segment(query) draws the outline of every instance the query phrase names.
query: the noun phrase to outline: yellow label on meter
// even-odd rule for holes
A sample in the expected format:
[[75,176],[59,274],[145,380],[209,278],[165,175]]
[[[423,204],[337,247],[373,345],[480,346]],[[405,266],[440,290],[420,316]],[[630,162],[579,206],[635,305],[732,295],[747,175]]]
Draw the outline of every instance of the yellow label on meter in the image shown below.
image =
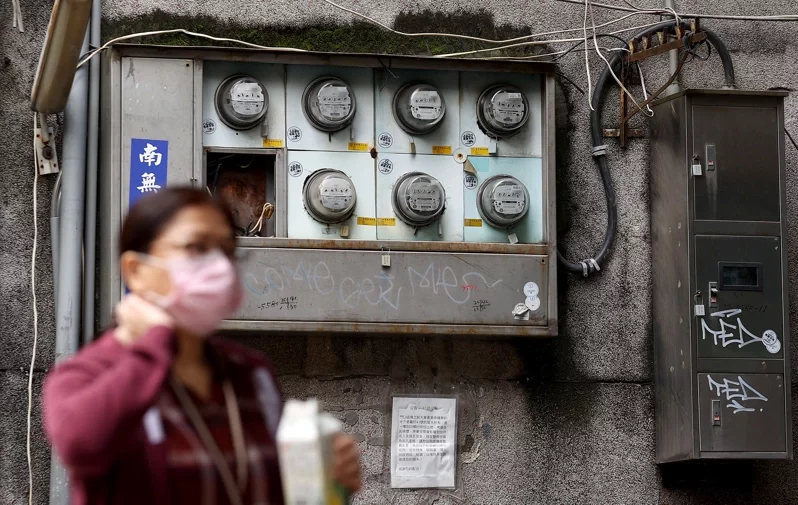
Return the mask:
[[263,139],[263,147],[266,148],[283,148],[284,144],[282,139]]
[[453,151],[451,146],[432,146],[432,153],[436,155],[451,155]]
[[486,147],[472,147],[470,150],[470,154],[474,156],[487,156],[491,153],[489,153],[489,149]]
[[395,218],[377,218],[377,225],[380,226],[395,226],[396,222]]
[[366,143],[350,142],[348,144],[348,150],[351,151],[362,151],[360,152],[368,151],[368,144]]
[[482,227],[482,219],[479,219],[467,218],[465,219],[464,220],[464,226],[469,227]]
[[358,225],[375,226],[377,222],[378,221],[374,218],[364,217],[358,217],[356,221]]

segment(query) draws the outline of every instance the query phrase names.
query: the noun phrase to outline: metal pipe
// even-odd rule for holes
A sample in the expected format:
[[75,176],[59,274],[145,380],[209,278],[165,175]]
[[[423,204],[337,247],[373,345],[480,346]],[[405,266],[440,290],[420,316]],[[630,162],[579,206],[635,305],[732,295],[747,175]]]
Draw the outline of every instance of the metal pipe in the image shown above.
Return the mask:
[[[59,212],[60,206],[61,186],[63,171],[60,171],[56,179],[51,199],[50,223],[51,239],[51,251],[53,278],[58,279],[59,244],[60,230],[59,228],[60,218]],[[53,288],[57,289],[55,284]]]
[[[89,87],[87,163],[86,202],[84,238],[84,260],[83,325],[83,344],[91,342],[95,333],[95,284],[96,262],[96,243],[99,164],[98,159],[99,153],[100,89],[100,81],[101,63],[100,58],[94,58],[90,61],[89,76]],[[92,5],[89,41],[92,48],[98,48],[101,44],[101,0],[93,0]]]
[[[80,340],[82,283],[82,253],[85,194],[87,133],[88,68],[83,67],[76,72],[65,111],[62,168],[63,169],[59,241],[59,264],[56,282],[56,333],[55,352],[56,362],[68,357],[78,350]],[[67,505],[69,501],[68,481],[65,469],[53,454],[51,461],[50,486],[50,505]],[[88,29],[83,44],[82,54],[88,51],[89,33]]]
[[[673,75],[676,74],[678,66],[678,50],[674,49],[674,50],[669,51],[669,75]],[[676,80],[668,87],[665,93],[668,95],[679,92],[680,88],[680,76],[677,76]],[[675,7],[674,0],[664,0],[665,8],[675,12]]]

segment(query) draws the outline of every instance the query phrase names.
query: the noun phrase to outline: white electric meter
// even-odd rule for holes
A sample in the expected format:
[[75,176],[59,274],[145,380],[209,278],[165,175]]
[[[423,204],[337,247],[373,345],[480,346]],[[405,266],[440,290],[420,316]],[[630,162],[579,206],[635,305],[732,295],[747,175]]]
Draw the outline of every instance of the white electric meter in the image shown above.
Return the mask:
[[529,116],[529,106],[526,96],[516,87],[509,85],[494,85],[484,90],[477,101],[477,116],[479,125],[487,135],[496,138],[511,136],[519,131],[527,123]]
[[314,172],[306,179],[303,189],[303,201],[305,208],[312,218],[324,224],[332,224],[339,223],[349,218],[353,214],[356,203],[356,191],[352,180],[341,171],[327,168],[323,168]]
[[407,133],[414,135],[421,135],[429,133],[439,127],[445,115],[446,109],[445,101],[439,90],[430,84],[422,83],[410,83],[400,88],[396,93],[393,100],[393,112],[398,125]]
[[310,123],[319,130],[327,132],[334,132],[342,130],[352,123],[356,112],[356,101],[354,92],[350,86],[340,79],[333,77],[322,77],[311,82],[305,89],[303,96],[303,112]]
[[445,190],[441,183],[435,178],[426,174],[418,172],[412,172],[404,175],[398,179],[394,187],[392,202],[395,214],[406,224],[417,227],[425,226],[434,222],[443,212],[445,208]]
[[262,122],[266,116],[269,104],[269,98],[265,86],[252,77],[244,75],[234,75],[224,80],[217,88],[214,101],[217,114],[223,123],[234,130],[248,130]]
[[528,211],[530,198],[527,188],[517,178],[507,175],[498,175],[489,178],[482,183],[477,192],[477,203],[478,211],[483,220],[495,228],[507,229],[516,225],[524,218]]

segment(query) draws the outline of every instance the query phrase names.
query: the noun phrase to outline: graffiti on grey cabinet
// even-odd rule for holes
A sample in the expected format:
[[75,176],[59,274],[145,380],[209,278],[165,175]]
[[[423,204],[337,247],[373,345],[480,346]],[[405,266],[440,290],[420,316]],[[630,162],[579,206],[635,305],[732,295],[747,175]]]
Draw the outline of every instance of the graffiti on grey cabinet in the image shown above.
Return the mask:
[[[755,343],[761,343],[769,353],[775,354],[781,350],[781,344],[775,331],[769,329],[763,332],[761,337],[755,335],[748,330],[744,325],[740,316],[742,309],[730,309],[711,313],[709,316],[719,318],[720,329],[716,330],[710,327],[705,318],[701,318],[701,323],[702,339],[706,339],[708,335],[712,335],[715,345],[719,345],[725,347],[736,343],[738,348],[742,348]],[[736,316],[738,316],[731,322],[728,321]]]

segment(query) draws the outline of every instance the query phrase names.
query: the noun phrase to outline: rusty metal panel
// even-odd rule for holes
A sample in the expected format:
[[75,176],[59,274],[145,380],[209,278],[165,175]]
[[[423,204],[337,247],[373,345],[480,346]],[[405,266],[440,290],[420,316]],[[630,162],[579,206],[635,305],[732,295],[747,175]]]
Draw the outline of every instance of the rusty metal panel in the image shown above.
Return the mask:
[[[548,325],[548,303],[540,303],[548,298],[548,256],[447,253],[317,250],[241,248],[240,253],[240,268],[248,295],[244,306],[233,319],[253,321],[329,321],[401,323],[543,326]],[[516,305],[526,303],[525,284],[528,292],[537,289],[535,308],[528,320],[517,320],[512,313]],[[389,256],[390,266],[383,266],[383,255]]]

